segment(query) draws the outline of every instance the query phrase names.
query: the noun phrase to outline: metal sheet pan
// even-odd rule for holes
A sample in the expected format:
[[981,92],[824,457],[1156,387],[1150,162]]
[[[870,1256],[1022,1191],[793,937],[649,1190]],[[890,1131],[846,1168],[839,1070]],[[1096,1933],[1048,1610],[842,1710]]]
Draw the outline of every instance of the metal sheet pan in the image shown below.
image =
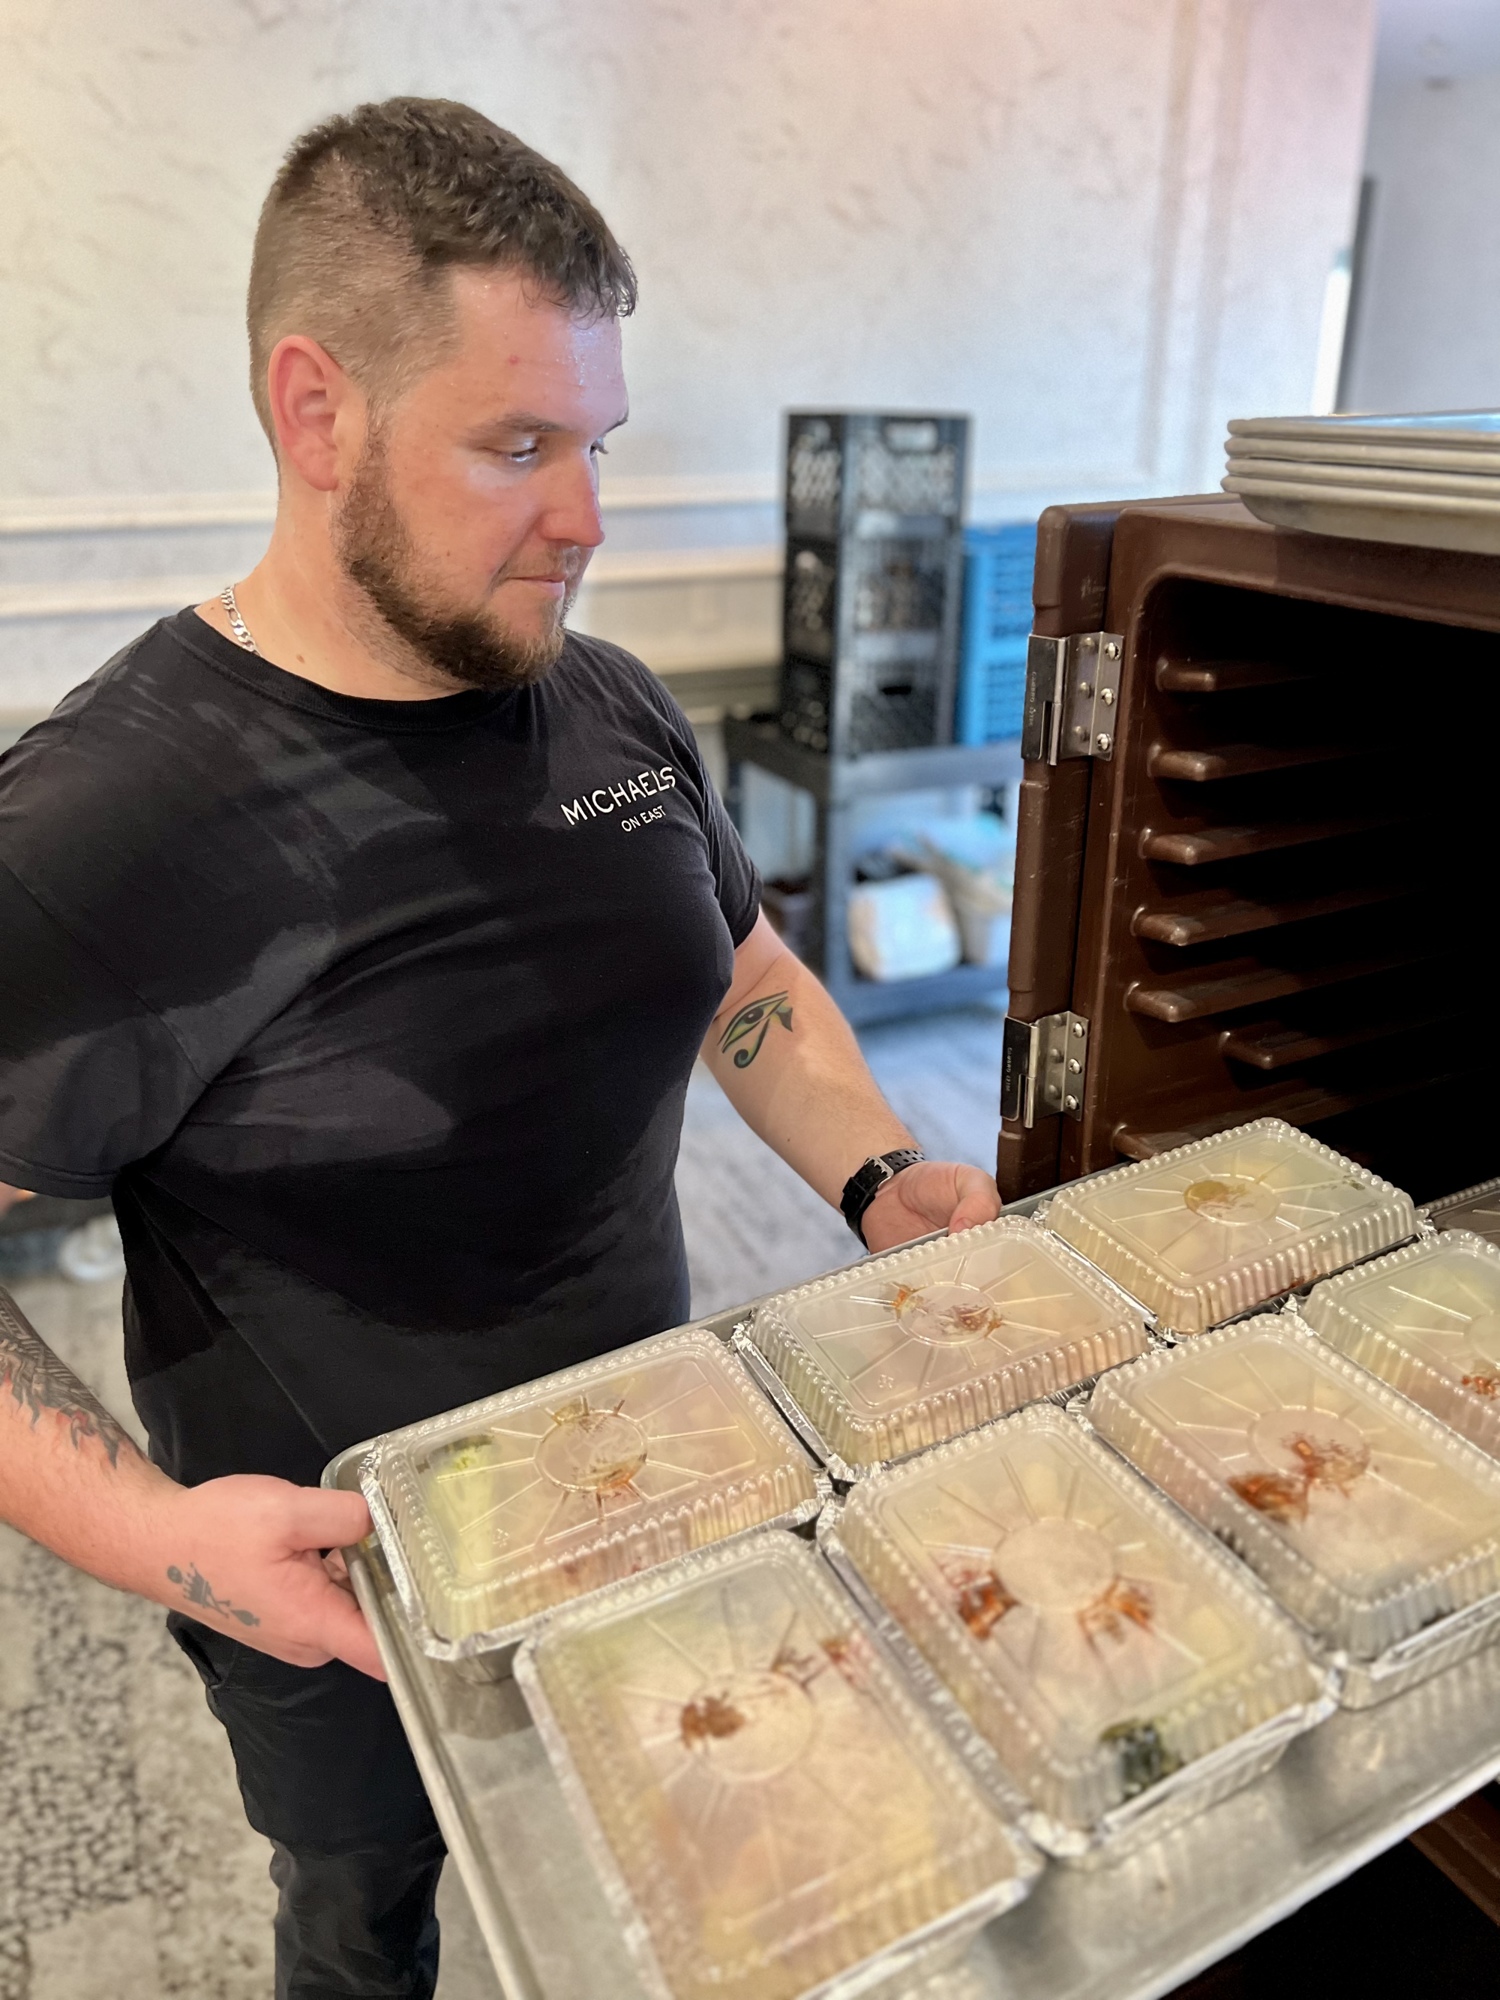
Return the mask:
[[[1296,1742],[1267,1776],[1113,1867],[1087,1873],[1051,1866],[1027,1902],[992,1922],[972,1949],[961,1973],[945,1979],[943,2000],[1154,2000],[1326,1889],[1500,1773],[1500,1647],[1491,1647],[1373,1711],[1342,1712]],[[349,1554],[355,1588],[376,1635],[435,1810],[473,1904],[507,2000],[644,2000],[639,1983],[519,1691],[508,1681],[478,1687],[423,1655],[407,1635],[390,1575],[373,1545]],[[330,1465],[327,1482],[355,1487],[360,1446]],[[724,1338],[744,1315],[743,1307],[707,1322]]]

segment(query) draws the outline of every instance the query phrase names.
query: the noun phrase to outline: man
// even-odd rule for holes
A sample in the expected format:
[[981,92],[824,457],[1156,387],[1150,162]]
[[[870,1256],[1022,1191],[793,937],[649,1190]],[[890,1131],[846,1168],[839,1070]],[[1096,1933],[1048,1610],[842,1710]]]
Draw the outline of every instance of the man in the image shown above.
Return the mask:
[[635,302],[634,273],[600,216],[559,170],[466,106],[408,98],[333,119],[294,145],[264,205],[248,291],[253,397],[278,461],[279,507],[268,554],[245,581],[146,632],[22,741],[0,772],[0,1173],[17,1188],[113,1198],[126,1248],[126,1354],[151,1461],[18,1319],[0,1325],[0,1514],[91,1574],[160,1602],[229,1733],[250,1821],[275,1843],[278,1996],[431,1995],[442,1844],[384,1687],[372,1638],[329,1556],[369,1529],[359,1497],[313,1490],[328,1456],[349,1443],[649,1334],[686,1318],[689,1296],[672,1182],[686,1081],[699,1048],[744,1118],[878,1248],[996,1214],[995,1185],[975,1168],[902,1160],[912,1138],[881,1098],[840,1015],[759,914],[757,879],[705,775],[685,718],[640,663],[563,625],[600,527],[596,462],[627,413],[618,324]]

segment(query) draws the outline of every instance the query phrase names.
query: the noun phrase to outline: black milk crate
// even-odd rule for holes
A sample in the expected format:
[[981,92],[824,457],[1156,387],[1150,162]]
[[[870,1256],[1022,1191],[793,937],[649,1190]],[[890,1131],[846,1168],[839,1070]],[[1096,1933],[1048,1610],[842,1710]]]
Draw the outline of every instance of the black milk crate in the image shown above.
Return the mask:
[[962,573],[961,519],[966,467],[968,420],[960,417],[883,413],[798,413],[789,417],[786,498],[787,537],[781,727],[794,740],[817,751],[846,756],[952,740]]
[[791,412],[788,419],[786,502],[788,531],[834,540],[852,528],[858,516],[874,512],[907,520],[926,520],[956,530],[963,513],[969,420],[965,417],[868,412],[815,413]]

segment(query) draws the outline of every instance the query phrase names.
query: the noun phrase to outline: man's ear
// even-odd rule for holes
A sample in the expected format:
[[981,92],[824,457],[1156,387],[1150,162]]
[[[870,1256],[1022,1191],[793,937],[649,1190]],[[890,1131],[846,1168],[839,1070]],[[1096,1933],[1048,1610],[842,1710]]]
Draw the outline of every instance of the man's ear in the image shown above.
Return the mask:
[[365,415],[365,396],[338,362],[319,343],[303,335],[288,335],[276,344],[267,363],[267,396],[277,440],[277,456],[283,470],[293,469],[308,486],[319,492],[336,491],[362,443]]

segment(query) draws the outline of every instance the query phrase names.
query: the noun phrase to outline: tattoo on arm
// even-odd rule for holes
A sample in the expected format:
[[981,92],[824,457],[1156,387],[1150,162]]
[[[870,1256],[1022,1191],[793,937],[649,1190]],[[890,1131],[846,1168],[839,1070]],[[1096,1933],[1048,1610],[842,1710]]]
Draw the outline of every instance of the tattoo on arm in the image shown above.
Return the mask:
[[742,1069],[751,1065],[759,1053],[773,1020],[778,1021],[789,1032],[793,1027],[793,1013],[787,991],[755,999],[743,1007],[733,1016],[719,1043],[720,1053],[727,1054],[733,1048],[733,1065]]
[[190,1565],[186,1575],[174,1564],[166,1569],[167,1580],[181,1587],[184,1601],[198,1608],[206,1609],[234,1619],[247,1627],[257,1627],[260,1622],[257,1616],[249,1610],[233,1606],[229,1601],[219,1597],[194,1564]]
[[37,1428],[44,1410],[57,1412],[66,1422],[71,1441],[76,1451],[86,1437],[98,1438],[112,1466],[117,1464],[121,1447],[134,1454],[135,1446],[119,1423],[38,1336],[4,1292],[0,1290],[0,1389],[8,1389],[15,1405],[30,1412],[32,1427]]

